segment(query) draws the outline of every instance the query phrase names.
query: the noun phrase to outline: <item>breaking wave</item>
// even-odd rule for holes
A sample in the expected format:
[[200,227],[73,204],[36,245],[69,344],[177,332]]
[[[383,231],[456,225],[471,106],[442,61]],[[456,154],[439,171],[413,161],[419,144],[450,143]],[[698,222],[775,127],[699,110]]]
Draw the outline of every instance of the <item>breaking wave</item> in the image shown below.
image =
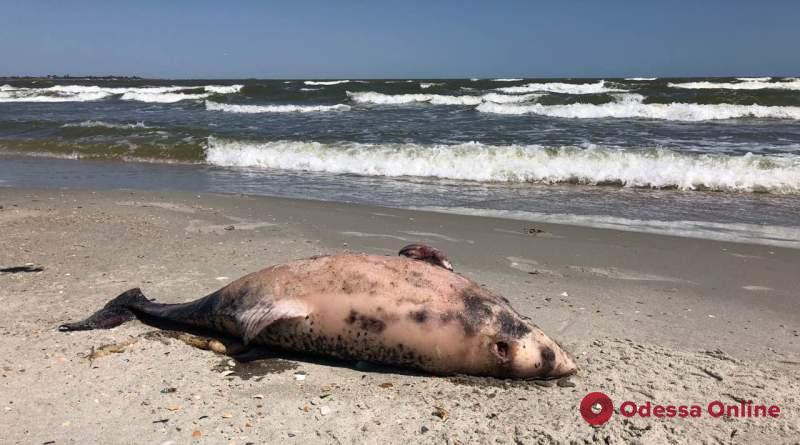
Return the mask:
[[248,105],[226,104],[218,103],[206,100],[205,105],[206,109],[210,111],[219,111],[235,113],[301,113],[316,112],[345,111],[350,110],[350,106],[344,104],[330,105]]
[[657,77],[629,77],[631,78],[626,78],[623,80],[630,81],[652,81],[657,80]]
[[167,92],[161,93],[156,93],[145,91],[131,91],[123,94],[120,98],[122,100],[136,101],[154,103],[173,103],[185,100],[197,100],[207,98],[211,93],[189,94]]
[[435,105],[454,105],[475,106],[486,102],[499,103],[510,103],[527,102],[542,96],[538,94],[514,95],[507,95],[495,93],[489,93],[482,95],[465,95],[455,96],[435,94],[387,94],[375,92],[352,92],[348,91],[347,94],[349,98],[355,102],[388,105],[392,105],[418,103],[427,103]]
[[303,82],[306,85],[321,85],[325,86],[341,84],[352,82],[349,80],[343,80],[321,81],[312,81],[308,80]]
[[238,84],[236,85],[223,86],[215,85],[209,85],[204,87],[205,91],[210,93],[217,94],[232,94],[239,93],[244,86],[245,85]]
[[524,93],[545,92],[567,94],[596,94],[612,92],[625,92],[625,90],[606,86],[606,81],[602,80],[597,82],[585,84],[576,84],[556,82],[546,83],[530,83],[525,85],[508,87],[497,88],[496,90],[506,93]]
[[740,82],[713,82],[705,81],[678,83],[670,83],[667,85],[674,88],[691,89],[721,89],[744,90],[758,90],[765,89],[788,90],[800,90],[800,79],[791,79],[774,82],[768,81],[772,78],[747,78],[749,79],[739,78]]
[[[113,96],[120,96],[120,99],[146,102],[171,103],[183,100],[195,100],[205,98],[212,94],[234,94],[241,91],[243,85],[172,86],[162,87],[108,87],[77,85],[59,85],[43,88],[16,88],[9,85],[3,85],[0,89],[0,102],[76,102],[95,101],[109,98]],[[200,89],[205,93],[189,93],[185,92]]]
[[788,106],[773,106],[751,105],[671,103],[669,104],[643,103],[643,96],[636,94],[627,94],[615,102],[600,104],[576,103],[563,105],[521,104],[501,104],[488,102],[478,105],[477,110],[481,112],[512,115],[535,114],[555,117],[585,119],[602,118],[631,118],[654,119],[677,121],[699,121],[744,118],[760,118],[800,120],[800,107]]
[[498,78],[496,79],[492,79],[492,81],[499,82],[512,82],[525,80],[521,78]]
[[618,185],[632,187],[668,188],[747,192],[800,193],[800,157],[793,156],[685,154],[665,149],[626,150],[613,148],[591,147],[493,146],[474,142],[454,145],[333,143],[282,141],[257,143],[209,138],[206,156],[207,163],[222,166],[250,167],[392,177],[405,176],[430,177],[472,181],[522,183],[526,182],[549,183],[568,183],[598,185]]

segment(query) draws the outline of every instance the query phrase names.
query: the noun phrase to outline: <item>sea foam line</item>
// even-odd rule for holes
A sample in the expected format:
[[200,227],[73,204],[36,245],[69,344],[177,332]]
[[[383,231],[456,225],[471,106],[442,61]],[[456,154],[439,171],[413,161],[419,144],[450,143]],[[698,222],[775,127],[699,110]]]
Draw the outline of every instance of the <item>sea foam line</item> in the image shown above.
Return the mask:
[[219,111],[235,113],[302,113],[319,112],[346,111],[350,110],[350,106],[344,104],[328,105],[249,105],[227,104],[213,102],[206,100],[205,105],[206,109],[210,111]]
[[350,80],[342,80],[320,81],[314,81],[308,80],[303,82],[305,83],[303,84],[310,85],[320,85],[327,86],[332,85],[343,84],[351,82]]
[[636,94],[626,94],[614,102],[602,104],[573,103],[564,105],[521,104],[507,104],[483,103],[476,108],[480,112],[515,115],[532,114],[566,118],[590,119],[599,118],[636,118],[681,121],[700,121],[745,118],[763,118],[800,120],[800,107],[788,106],[770,106],[754,105],[669,103],[669,104],[643,103],[643,96]]
[[481,104],[485,102],[504,103],[510,103],[525,102],[533,100],[541,96],[540,94],[513,95],[506,95],[495,93],[490,93],[482,95],[462,95],[456,96],[436,94],[387,94],[375,92],[352,92],[348,91],[347,94],[349,98],[355,102],[388,105],[395,105],[417,103],[427,103],[435,105],[458,105],[473,106]]
[[647,149],[637,150],[595,147],[591,148],[526,146],[494,146],[474,142],[455,145],[388,144],[369,144],[346,142],[330,144],[296,141],[254,142],[218,139],[213,137],[208,140],[207,163],[223,166],[251,167],[391,177],[406,176],[430,177],[471,181],[521,183],[526,182],[550,183],[611,184],[633,187],[696,189],[727,191],[786,193],[800,193],[800,156],[786,157],[748,154],[739,156],[681,153],[665,149]]
[[795,78],[776,82],[771,82],[763,78],[752,78],[746,79],[742,78],[739,82],[715,82],[703,81],[679,83],[669,83],[668,87],[687,89],[718,89],[749,90],[774,89],[781,90],[800,90],[800,79]]
[[519,86],[497,88],[496,90],[505,93],[510,93],[514,94],[521,93],[526,93],[545,92],[567,94],[596,94],[612,92],[625,92],[626,90],[606,86],[606,81],[602,80],[594,83],[575,84],[558,82],[538,83],[530,83]]
[[[43,88],[16,88],[9,85],[3,85],[0,89],[0,102],[78,102],[102,100],[114,96],[120,96],[120,99],[146,102],[171,103],[183,100],[195,100],[205,98],[212,94],[233,94],[241,91],[244,85],[171,86],[159,87],[155,86],[135,87],[105,87],[90,85],[59,85]],[[204,93],[187,94],[183,91],[203,89]]]

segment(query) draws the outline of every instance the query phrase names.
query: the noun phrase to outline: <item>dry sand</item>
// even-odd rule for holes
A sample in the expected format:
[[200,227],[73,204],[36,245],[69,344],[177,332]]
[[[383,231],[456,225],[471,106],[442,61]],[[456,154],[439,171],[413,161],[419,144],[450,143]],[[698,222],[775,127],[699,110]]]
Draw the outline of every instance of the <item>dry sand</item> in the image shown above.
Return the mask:
[[[44,190],[0,188],[0,269],[32,263],[45,268],[39,272],[0,273],[0,429],[3,443],[38,444],[121,443],[453,443],[707,443],[796,442],[800,436],[798,409],[800,251],[796,250],[494,219],[260,197],[169,192]],[[393,254],[406,242],[427,241],[448,253],[457,270],[501,293],[576,356],[581,371],[566,385],[470,378],[438,378],[293,357],[274,358],[243,365],[207,350],[198,349],[135,321],[113,330],[64,334],[54,330],[59,323],[84,317],[124,290],[136,286],[165,303],[193,300],[248,272],[291,259],[346,250]],[[618,409],[622,401],[704,405],[716,399],[734,405],[740,399],[781,406],[780,418],[736,418],[662,419],[620,416]],[[590,391],[603,391],[614,399],[617,412],[604,427],[590,427],[578,414],[580,399]]]

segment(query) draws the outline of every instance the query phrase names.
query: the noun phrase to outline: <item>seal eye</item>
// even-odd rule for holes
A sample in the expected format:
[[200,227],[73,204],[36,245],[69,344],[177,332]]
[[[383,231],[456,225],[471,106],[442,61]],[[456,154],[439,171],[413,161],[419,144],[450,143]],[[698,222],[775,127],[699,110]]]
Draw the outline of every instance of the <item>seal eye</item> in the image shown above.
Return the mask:
[[492,344],[491,350],[497,358],[502,362],[506,362],[511,358],[509,357],[510,351],[510,347],[508,343],[503,341],[499,341]]

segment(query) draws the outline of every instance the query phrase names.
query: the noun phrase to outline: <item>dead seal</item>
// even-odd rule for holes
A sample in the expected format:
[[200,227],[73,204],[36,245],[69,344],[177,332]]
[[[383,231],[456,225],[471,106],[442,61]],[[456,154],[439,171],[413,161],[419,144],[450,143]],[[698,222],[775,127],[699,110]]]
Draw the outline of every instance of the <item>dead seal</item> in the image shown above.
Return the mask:
[[138,288],[124,292],[86,320],[60,325],[59,330],[69,331],[112,328],[135,318],[151,326],[220,337],[241,339],[244,345],[260,345],[298,352],[416,369],[439,375],[465,374],[503,378],[557,378],[574,373],[577,368],[572,358],[553,340],[515,311],[506,299],[496,295],[468,278],[448,270],[449,263],[441,252],[427,246],[414,245],[405,247],[397,257],[357,254],[322,256],[276,265],[245,276],[198,300],[180,304],[160,304],[146,298]]

